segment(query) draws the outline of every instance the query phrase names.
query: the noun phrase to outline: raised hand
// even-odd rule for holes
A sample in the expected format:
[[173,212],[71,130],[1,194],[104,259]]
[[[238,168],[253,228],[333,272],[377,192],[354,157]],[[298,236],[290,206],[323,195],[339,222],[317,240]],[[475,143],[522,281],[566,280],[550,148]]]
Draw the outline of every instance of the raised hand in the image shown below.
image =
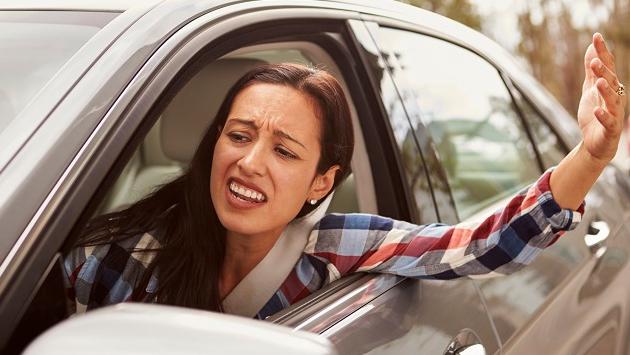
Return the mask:
[[623,88],[619,82],[615,70],[614,57],[608,49],[601,34],[595,32],[591,43],[587,49],[584,60],[585,78],[578,110],[578,121],[583,137],[583,148],[596,160],[605,163],[609,162],[615,155],[623,126],[625,97],[623,96]]
[[625,98],[623,88],[616,77],[614,58],[608,49],[601,34],[595,33],[586,53],[584,60],[585,78],[578,110],[578,121],[583,137],[582,142],[569,153],[553,171],[550,180],[550,187],[555,200],[563,208],[576,209],[584,199],[586,195],[617,151],[623,124]]

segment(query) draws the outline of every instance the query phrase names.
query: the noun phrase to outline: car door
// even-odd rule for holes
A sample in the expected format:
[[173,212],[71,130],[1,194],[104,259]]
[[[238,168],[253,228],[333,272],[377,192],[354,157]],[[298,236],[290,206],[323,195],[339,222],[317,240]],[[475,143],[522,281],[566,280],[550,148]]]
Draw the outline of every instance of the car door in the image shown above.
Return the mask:
[[[584,216],[581,228],[566,235],[548,250],[548,254],[535,263],[531,272],[535,279],[555,277],[556,282],[548,282],[546,291],[537,290],[538,296],[545,301],[533,310],[526,321],[527,326],[517,323],[505,328],[512,328],[514,333],[504,332],[503,336],[506,340],[505,353],[524,353],[537,350],[576,354],[625,354],[628,350],[626,335],[628,327],[628,302],[630,295],[622,276],[628,269],[627,255],[628,251],[627,231],[628,227],[628,179],[615,167],[609,165],[586,198],[587,211]],[[529,129],[535,147],[545,168],[557,165],[567,151],[566,142],[554,127],[553,117],[547,119],[527,96],[527,91],[517,89],[510,79],[505,80],[512,90],[516,105]],[[571,326],[559,327],[558,338],[540,343],[538,348],[532,346],[532,339],[541,336],[541,332],[557,323],[560,317]],[[565,264],[552,273],[544,261],[555,261],[556,265]],[[521,281],[517,288],[525,289],[525,282]],[[532,286],[525,291],[531,292]]]
[[[498,343],[479,293],[472,281],[467,279],[444,281],[417,280],[409,279],[397,280],[385,275],[378,276],[366,275],[364,281],[360,279],[347,286],[340,296],[328,297],[323,293],[319,307],[307,303],[297,306],[293,315],[281,315],[280,321],[300,329],[307,329],[320,332],[332,340],[341,353],[354,354],[360,353],[381,354],[440,354],[471,346],[484,347],[490,353],[498,351]],[[386,125],[380,134],[386,138],[379,143],[393,146],[394,153],[388,159],[397,165],[408,195],[410,220],[416,223],[429,223],[438,221],[429,176],[431,167],[426,165],[420,144],[414,135],[407,112],[389,70],[390,63],[377,48],[364,22],[349,20],[349,27],[370,80],[370,84],[380,102]],[[388,290],[371,301],[368,297],[383,290]]]
[[[410,111],[417,112],[417,125],[428,131],[434,156],[440,157],[442,175],[434,178],[447,180],[453,203],[440,204],[440,212],[451,209],[450,216],[456,215],[458,220],[474,221],[501,207],[512,193],[534,181],[544,168],[557,163],[567,152],[558,136],[544,122],[530,122],[534,108],[525,106],[523,99],[518,105],[513,101],[516,94],[507,86],[502,73],[483,57],[463,44],[396,28],[379,28],[375,35],[379,44],[390,50],[390,57],[396,58],[397,82],[408,91]],[[627,194],[617,180],[623,180],[613,168],[609,168],[586,199],[588,208],[581,225],[543,253],[532,265],[514,275],[478,281],[502,343],[502,352],[506,354],[556,353],[561,354],[624,353],[626,345],[622,335],[627,327],[627,291],[616,290],[612,281],[594,281],[603,275],[601,269],[605,259],[618,260],[616,266],[604,273],[613,279],[626,268],[626,242],[615,236],[624,232],[624,210],[627,205]],[[601,244],[588,248],[585,242],[596,238],[605,239]],[[589,294],[589,302],[584,299],[585,292]],[[416,129],[418,135],[424,134],[421,129]],[[620,291],[621,297],[612,295]]]

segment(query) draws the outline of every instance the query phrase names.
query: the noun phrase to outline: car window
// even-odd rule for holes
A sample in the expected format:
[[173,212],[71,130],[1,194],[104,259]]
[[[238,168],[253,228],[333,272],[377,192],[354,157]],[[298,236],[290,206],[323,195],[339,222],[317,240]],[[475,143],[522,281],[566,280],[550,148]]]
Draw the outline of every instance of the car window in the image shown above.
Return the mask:
[[426,129],[430,135],[445,170],[457,210],[460,218],[465,219],[484,207],[509,195],[534,181],[540,174],[533,148],[514,106],[510,95],[497,70],[489,63],[471,51],[445,41],[412,32],[382,27],[378,33],[378,41],[396,62],[400,72],[396,79],[403,80],[406,88],[402,94],[413,102],[418,114],[409,117],[419,117],[421,122],[413,122],[418,136]]
[[432,223],[438,221],[437,215],[424,159],[408,118],[407,112],[391,74],[392,65],[389,61],[388,54],[375,46],[372,36],[366,30],[363,24],[354,28],[355,34],[362,46],[365,68],[369,70],[388,122],[385,122],[386,130],[391,132],[392,148],[396,149],[390,153],[387,159],[396,160],[391,154],[397,155],[399,159],[400,178],[407,180],[405,193],[409,196],[405,201],[409,210],[409,218],[416,223]]
[[393,82],[387,75],[381,75],[380,89],[395,140],[407,184],[415,202],[415,216],[412,217],[419,223],[429,223],[437,221],[437,217],[435,207],[431,193],[431,189],[425,169],[425,163],[421,152],[418,146],[412,127],[409,123],[404,106],[398,95]]
[[[48,11],[0,11],[0,71],[0,129],[0,134],[5,130],[11,121],[15,119],[37,93],[81,47],[103,27],[117,15],[113,13]],[[6,134],[0,136],[10,138]]]
[[562,160],[567,153],[566,149],[564,148],[560,139],[547,123],[532,105],[529,101],[524,98],[520,98],[518,101],[519,107],[528,126],[532,134],[532,137],[538,151],[542,160],[543,164],[546,169],[556,165]]
[[[262,46],[249,50],[244,48],[227,55],[203,68],[177,93],[127,164],[100,206],[99,214],[124,208],[144,197],[163,184],[174,179],[184,172],[206,128],[210,124],[229,88],[241,76],[254,67],[268,63],[291,62],[314,66],[317,59],[309,55],[309,50],[314,51],[313,45],[303,45],[306,49],[291,48],[291,44],[287,44],[288,48],[278,48],[266,49]],[[369,177],[352,174],[336,189],[328,211],[341,213],[356,212],[376,212],[374,190]],[[361,159],[353,159],[353,170],[357,164],[362,164]],[[362,149],[359,145],[356,150],[359,155]]]

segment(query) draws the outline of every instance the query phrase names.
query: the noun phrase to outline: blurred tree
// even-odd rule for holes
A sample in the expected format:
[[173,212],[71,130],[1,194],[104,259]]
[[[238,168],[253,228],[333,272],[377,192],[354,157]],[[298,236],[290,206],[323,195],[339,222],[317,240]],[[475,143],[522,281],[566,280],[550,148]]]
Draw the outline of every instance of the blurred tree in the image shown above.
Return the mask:
[[590,40],[590,30],[583,28],[576,28],[570,8],[563,0],[540,0],[527,3],[525,10],[518,15],[518,25],[520,32],[521,40],[516,49],[517,54],[525,58],[531,68],[532,73],[561,103],[575,117],[581,94],[581,88],[584,77],[583,60],[584,51]]
[[474,6],[470,2],[469,0],[400,0],[402,2],[434,12],[435,12],[464,24],[476,30],[481,30],[481,17]]
[[[555,42],[551,35],[551,28],[550,20],[544,16],[535,20],[534,10],[529,2],[524,12],[518,14],[518,24],[521,40],[517,46],[516,50],[528,63],[534,76],[553,94],[557,97],[561,90],[559,72],[556,67],[554,54],[556,50]],[[542,0],[540,4],[541,9],[537,9],[539,14],[541,10],[544,12],[549,3],[547,0]]]
[[[630,74],[630,27],[627,26],[630,20],[630,0],[612,0],[608,1],[600,0],[590,0],[591,6],[596,10],[601,10],[608,14],[607,18],[596,26],[596,30],[602,33],[609,47],[613,52],[615,59],[617,72],[620,82],[625,83],[629,86]],[[628,111],[628,105],[625,110]]]
[[562,49],[559,51],[562,55],[557,56],[557,65],[561,72],[561,81],[562,85],[561,90],[556,96],[567,110],[576,116],[582,89],[582,84],[585,76],[584,67],[584,54],[587,46],[591,39],[591,30],[584,28],[580,29],[575,27],[570,9],[566,3],[562,3],[561,11],[558,16],[558,46]]
[[[515,50],[527,60],[535,77],[562,103],[565,108],[575,116],[581,94],[581,87],[584,77],[584,53],[591,40],[592,33],[598,31],[603,34],[609,47],[616,55],[617,74],[621,82],[626,82],[630,75],[630,27],[623,25],[630,21],[630,0],[589,0],[590,10],[586,21],[582,21],[583,25],[577,26],[571,10],[572,3],[567,0],[539,0],[527,2],[527,7],[519,16],[518,22],[522,40]],[[598,21],[596,14],[607,14]],[[538,22],[532,20],[535,16]]]
[[[508,48],[527,62],[534,77],[544,85],[560,102],[567,110],[575,116],[579,102],[584,74],[583,55],[590,41],[593,32],[598,31],[602,33],[616,58],[617,72],[620,82],[630,85],[630,27],[625,25],[630,23],[630,0],[587,0],[590,8],[587,21],[576,21],[571,10],[574,5],[574,0],[526,0],[518,3],[524,6],[517,16],[518,29],[520,33],[520,41],[515,48]],[[479,13],[471,0],[400,0],[400,1],[435,12],[467,25],[477,30],[482,31],[483,18]]]

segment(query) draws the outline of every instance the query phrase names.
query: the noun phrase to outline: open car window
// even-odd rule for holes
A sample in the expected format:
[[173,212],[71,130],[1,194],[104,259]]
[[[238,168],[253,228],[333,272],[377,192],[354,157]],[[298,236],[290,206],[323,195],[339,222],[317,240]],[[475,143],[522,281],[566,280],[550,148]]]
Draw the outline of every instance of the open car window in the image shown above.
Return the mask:
[[[243,74],[257,66],[272,63],[290,62],[323,67],[330,71],[339,79],[344,80],[328,55],[316,45],[305,42],[287,42],[253,46],[240,49],[206,65],[183,86],[176,94],[133,155],[106,196],[97,213],[99,214],[122,209],[147,195],[163,184],[183,174],[195,151],[204,133],[214,117],[228,90]],[[354,212],[376,212],[376,202],[368,158],[360,132],[358,129],[352,166],[353,172],[344,183],[337,188],[328,211],[341,213]],[[355,127],[359,127],[356,111],[352,108]]]

